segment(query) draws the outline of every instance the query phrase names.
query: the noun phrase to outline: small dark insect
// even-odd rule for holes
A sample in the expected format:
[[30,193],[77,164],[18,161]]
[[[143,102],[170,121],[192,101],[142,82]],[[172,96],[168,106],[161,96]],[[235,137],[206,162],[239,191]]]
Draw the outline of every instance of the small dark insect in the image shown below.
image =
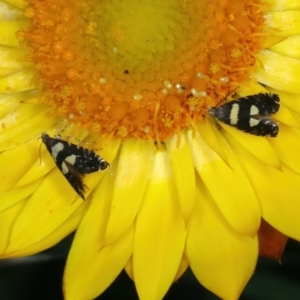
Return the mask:
[[211,116],[221,122],[232,126],[242,131],[259,136],[277,137],[279,131],[279,127],[277,123],[270,118],[270,115],[277,113],[280,107],[280,100],[278,94],[264,93],[260,93],[258,94],[252,95],[234,100],[219,106],[214,107],[209,109],[208,112]]
[[44,131],[41,135],[42,140],[57,166],[67,180],[80,197],[85,200],[84,194],[86,186],[83,181],[83,175],[106,169],[110,164],[94,152],[90,150],[85,148],[68,142],[63,140],[59,136],[52,138],[46,133]]

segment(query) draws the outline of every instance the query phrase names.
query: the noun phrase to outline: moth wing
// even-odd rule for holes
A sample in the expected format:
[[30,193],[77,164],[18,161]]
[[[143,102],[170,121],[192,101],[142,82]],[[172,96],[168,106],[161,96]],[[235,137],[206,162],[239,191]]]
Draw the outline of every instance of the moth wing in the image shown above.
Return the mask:
[[277,123],[275,121],[268,119],[264,119],[263,121],[262,119],[258,126],[260,126],[260,130],[259,131],[261,132],[261,136],[266,136],[275,137],[277,136],[279,131],[279,127]]
[[88,187],[84,184],[83,179],[83,174],[73,165],[66,161],[64,161],[65,164],[68,170],[68,172],[63,174],[66,178],[75,191],[76,191],[83,200],[85,200],[84,194],[85,190]]
[[76,161],[74,165],[75,168],[82,174],[88,174],[99,171],[105,169],[106,169],[109,164],[107,162],[94,152],[88,149],[78,146],[78,151],[79,151],[76,156]]
[[246,132],[259,136],[266,136],[275,137],[277,136],[279,131],[279,127],[277,123],[275,121],[268,119],[264,119],[260,121],[258,125],[251,127],[248,128],[250,129]]
[[265,93],[259,93],[259,94],[248,96],[256,105],[259,109],[259,115],[264,116],[268,116],[277,113],[280,107],[280,99],[278,95],[277,94]]

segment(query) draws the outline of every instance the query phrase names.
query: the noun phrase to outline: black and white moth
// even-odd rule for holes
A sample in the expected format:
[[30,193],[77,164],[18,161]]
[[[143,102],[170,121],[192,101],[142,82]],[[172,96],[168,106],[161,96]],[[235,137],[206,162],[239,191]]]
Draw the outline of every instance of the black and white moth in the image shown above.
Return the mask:
[[43,132],[41,135],[42,140],[57,166],[67,180],[80,197],[85,200],[84,194],[86,186],[83,181],[83,175],[106,169],[110,164],[107,162],[93,151],[77,145],[68,142],[63,140],[59,137],[51,138],[47,133]]
[[277,113],[280,107],[280,100],[278,94],[266,93],[261,93],[244,97],[231,101],[220,106],[213,107],[208,110],[209,115],[221,122],[232,126],[244,132],[259,136],[277,137],[279,130],[279,126],[274,120],[270,119],[270,115]]

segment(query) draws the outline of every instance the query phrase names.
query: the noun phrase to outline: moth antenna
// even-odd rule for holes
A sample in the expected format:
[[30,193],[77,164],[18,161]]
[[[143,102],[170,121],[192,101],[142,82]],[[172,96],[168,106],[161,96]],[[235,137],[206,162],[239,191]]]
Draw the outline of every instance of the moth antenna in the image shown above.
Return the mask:
[[80,143],[90,145],[97,143],[95,142],[86,142],[79,139],[75,138],[71,136],[67,136],[68,141],[70,139],[72,139],[78,141]]
[[[70,135],[65,136],[61,136],[61,133],[65,131],[67,129],[68,125],[68,123],[58,134],[53,137],[55,138],[67,141],[69,144],[69,140],[71,139],[76,141],[81,144],[91,145],[97,143],[95,142],[86,142],[82,140],[76,138]],[[98,148],[97,150],[99,150]]]
[[236,91],[240,86],[235,87],[234,89],[230,91],[230,89],[228,89],[228,92],[226,96],[224,97],[227,98],[228,98],[228,96],[235,93]]
[[212,89],[218,101],[217,105],[214,107],[217,107],[221,105],[222,103],[227,101],[228,96],[234,93],[239,87],[240,86],[235,87],[234,89],[230,91],[230,88],[229,81],[227,82],[228,84],[228,92],[225,97],[221,100],[220,100],[218,95],[213,84],[213,83],[210,82]]
[[67,124],[62,128],[64,129],[60,129],[62,130],[58,133],[58,136],[60,136],[60,134],[66,130],[68,126],[68,124]]
[[213,83],[209,81],[209,82],[211,86],[215,96],[218,101],[218,105],[219,105],[221,101],[220,102],[219,96],[216,91],[215,88],[214,84]]
[[54,135],[54,138],[62,140],[63,138],[62,139],[61,133],[63,132],[67,129],[68,125],[67,123],[62,130],[61,128],[61,130],[57,133],[59,134]]

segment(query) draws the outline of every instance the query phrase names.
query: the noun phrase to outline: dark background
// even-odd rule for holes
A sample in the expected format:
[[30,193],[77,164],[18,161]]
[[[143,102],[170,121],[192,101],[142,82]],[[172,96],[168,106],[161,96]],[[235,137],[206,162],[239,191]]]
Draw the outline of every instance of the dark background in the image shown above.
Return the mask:
[[[63,300],[61,291],[63,270],[69,248],[72,240],[72,236],[70,236],[54,247],[36,255],[30,257],[0,261],[0,300],[30,300],[34,299],[49,300]],[[240,300],[267,300],[300,299],[300,243],[290,240],[283,255],[281,266],[278,262],[260,257],[256,271],[243,293]],[[177,299],[190,300],[194,299],[211,300],[215,300],[220,299],[201,286],[195,278],[189,269],[177,282],[172,285],[164,300],[172,300]],[[133,282],[127,276],[123,271],[116,280],[97,300],[109,300],[111,299],[134,300],[138,299]]]

